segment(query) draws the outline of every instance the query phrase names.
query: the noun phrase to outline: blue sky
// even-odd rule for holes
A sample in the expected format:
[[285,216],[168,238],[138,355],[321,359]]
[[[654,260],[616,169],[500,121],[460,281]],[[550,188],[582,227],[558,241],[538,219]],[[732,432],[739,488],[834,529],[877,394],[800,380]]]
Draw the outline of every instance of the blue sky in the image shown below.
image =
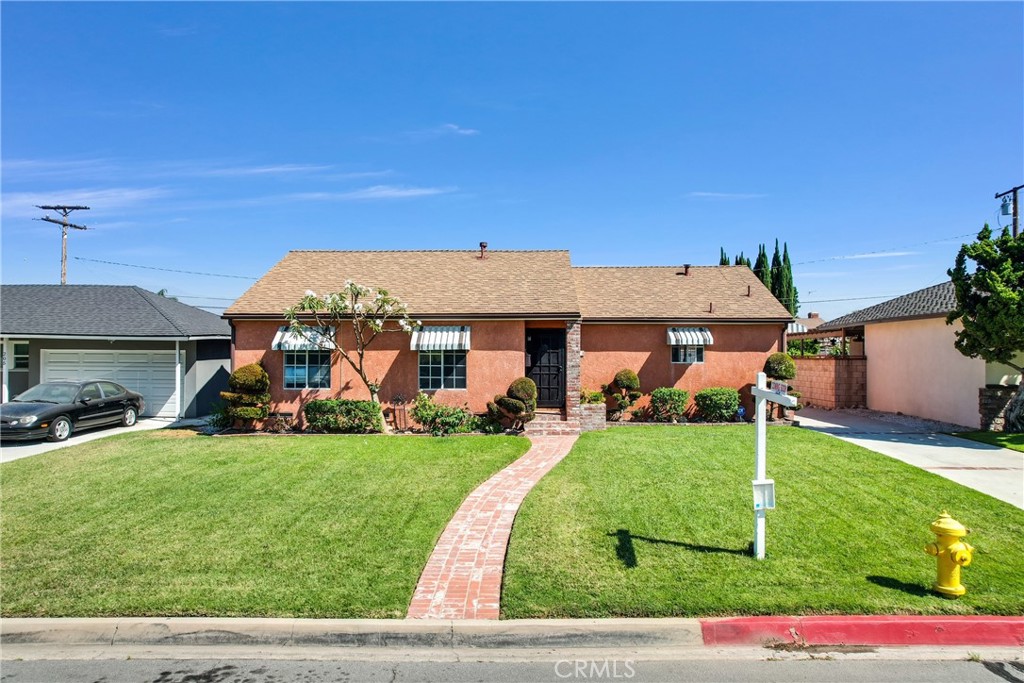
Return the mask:
[[258,277],[291,249],[473,249],[483,239],[493,248],[570,249],[576,265],[716,264],[720,247],[754,256],[759,242],[788,241],[803,308],[830,318],[905,292],[942,281],[963,237],[998,219],[994,193],[1023,182],[1024,163],[1024,6],[1020,3],[653,3],[649,4],[49,3],[3,2],[2,18],[2,282],[59,283],[60,229],[32,219],[43,215],[33,204],[82,202],[93,208],[71,218],[94,229],[69,236],[69,283],[131,284],[169,291],[196,305],[225,306],[252,280],[170,272],[153,268]]

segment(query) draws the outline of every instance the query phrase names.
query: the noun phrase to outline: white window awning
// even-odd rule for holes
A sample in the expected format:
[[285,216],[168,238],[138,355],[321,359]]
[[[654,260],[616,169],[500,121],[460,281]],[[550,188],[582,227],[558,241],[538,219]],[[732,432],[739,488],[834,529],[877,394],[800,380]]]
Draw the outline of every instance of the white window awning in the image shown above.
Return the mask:
[[276,351],[323,350],[332,350],[336,348],[335,339],[335,329],[331,327],[318,329],[309,327],[304,328],[301,333],[293,330],[288,326],[281,326],[276,333],[271,348]]
[[798,322],[790,322],[787,327],[787,333],[791,334],[798,333],[803,333],[808,331],[808,328],[804,325]]
[[674,327],[667,330],[667,344],[674,346],[697,345],[709,345],[713,344],[713,338],[709,329],[704,327]]
[[461,350],[469,351],[470,347],[470,326],[426,326],[412,331],[411,344],[411,349],[415,351]]

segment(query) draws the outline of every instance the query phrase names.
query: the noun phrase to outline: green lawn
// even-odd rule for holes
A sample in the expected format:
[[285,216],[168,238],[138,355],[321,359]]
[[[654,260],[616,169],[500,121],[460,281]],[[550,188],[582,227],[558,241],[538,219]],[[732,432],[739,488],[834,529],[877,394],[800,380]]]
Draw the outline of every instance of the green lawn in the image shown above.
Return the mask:
[[955,433],[954,436],[1005,448],[1021,452],[1024,452],[1024,433],[1018,433],[1014,434],[998,432],[978,431],[966,432]]
[[3,616],[186,616],[404,617],[418,577],[440,533],[470,490],[527,450],[527,440],[507,437],[469,437],[455,438],[334,436],[215,438],[167,430],[118,436],[0,465],[0,570],[0,602]]
[[[934,475],[823,434],[778,426],[768,430],[768,475],[776,480],[778,508],[767,513],[767,560],[759,562],[747,554],[753,527],[751,482],[754,466],[754,431],[752,426],[728,427],[630,427],[582,435],[571,454],[532,490],[517,518],[508,551],[502,606],[506,618],[851,613],[891,613],[1024,614],[1024,511]],[[968,594],[959,600],[941,599],[928,591],[935,574],[935,559],[922,550],[934,538],[927,527],[944,508],[973,531],[967,540],[977,548],[974,563],[963,571]]]

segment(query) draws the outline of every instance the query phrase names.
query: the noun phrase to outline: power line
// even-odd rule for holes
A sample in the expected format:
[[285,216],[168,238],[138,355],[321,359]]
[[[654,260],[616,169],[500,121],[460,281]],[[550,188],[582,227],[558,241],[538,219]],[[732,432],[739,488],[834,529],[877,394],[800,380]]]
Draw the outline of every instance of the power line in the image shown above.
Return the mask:
[[217,297],[209,296],[187,295],[174,294],[169,296],[173,296],[177,298],[212,300],[231,301],[235,301],[237,298],[229,297]]
[[177,273],[216,277],[255,280],[259,279],[255,277],[209,273],[165,268],[141,265],[115,262],[81,257],[73,257],[77,260],[127,267]]
[[[949,240],[975,236],[978,233],[969,233],[961,235],[910,244],[899,247],[867,252],[854,256],[863,257],[891,253],[897,253],[902,249],[944,242]],[[841,260],[854,260],[849,256],[836,256],[831,257],[794,263],[793,265],[801,265],[832,261]]]

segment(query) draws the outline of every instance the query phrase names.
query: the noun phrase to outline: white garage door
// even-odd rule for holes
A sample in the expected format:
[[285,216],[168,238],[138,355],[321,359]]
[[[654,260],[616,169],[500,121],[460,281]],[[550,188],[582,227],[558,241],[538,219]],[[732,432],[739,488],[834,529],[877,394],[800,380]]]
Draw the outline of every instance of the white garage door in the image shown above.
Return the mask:
[[[180,388],[175,388],[175,364],[173,351],[105,351],[83,350],[43,350],[41,357],[41,381],[109,379],[143,395],[145,403],[145,416],[175,417],[175,397]],[[184,375],[184,351],[181,357]]]

